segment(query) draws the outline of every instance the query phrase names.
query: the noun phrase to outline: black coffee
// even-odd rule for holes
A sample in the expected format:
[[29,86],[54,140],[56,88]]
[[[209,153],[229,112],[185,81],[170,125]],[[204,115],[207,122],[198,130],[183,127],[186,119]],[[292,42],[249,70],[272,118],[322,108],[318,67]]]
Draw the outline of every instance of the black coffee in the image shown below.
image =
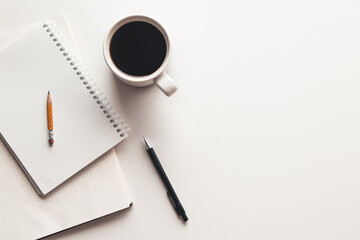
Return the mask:
[[122,26],[114,33],[110,43],[110,55],[115,65],[122,71],[130,75],[137,76],[142,76],[149,75],[156,71],[162,64],[165,58],[167,50],[167,47],[165,39],[161,32],[155,27],[147,22],[135,21],[126,24]]

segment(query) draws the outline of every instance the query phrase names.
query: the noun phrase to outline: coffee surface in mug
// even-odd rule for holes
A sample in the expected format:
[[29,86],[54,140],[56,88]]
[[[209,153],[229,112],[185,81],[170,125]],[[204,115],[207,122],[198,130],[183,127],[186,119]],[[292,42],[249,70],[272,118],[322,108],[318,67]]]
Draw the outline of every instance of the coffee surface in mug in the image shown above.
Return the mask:
[[141,21],[136,21],[123,24],[113,35],[110,44],[110,54],[113,61],[119,70],[127,74],[135,76],[145,76],[154,73],[162,64],[166,56],[167,51],[167,47],[165,39],[161,32],[156,27],[149,23]]

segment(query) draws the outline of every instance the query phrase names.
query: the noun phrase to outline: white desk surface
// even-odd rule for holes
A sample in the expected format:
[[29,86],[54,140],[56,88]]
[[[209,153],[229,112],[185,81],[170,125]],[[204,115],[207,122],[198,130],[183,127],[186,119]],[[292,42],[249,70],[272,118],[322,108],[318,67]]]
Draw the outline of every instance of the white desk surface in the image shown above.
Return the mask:
[[[67,15],[84,62],[117,108],[132,127],[131,136],[116,149],[135,202],[131,209],[56,235],[46,240],[149,239],[272,239],[276,240],[303,239],[359,239],[360,209],[360,107],[360,1],[278,1],[126,1],[80,1],[0,0],[0,32],[4,33],[33,22],[63,12]],[[106,32],[118,20],[131,14],[144,14],[155,18],[165,26],[172,41],[172,56],[168,72],[178,83],[179,91],[168,99],[156,87],[132,88],[117,81],[105,64],[102,54],[102,42]],[[175,215],[159,177],[146,153],[142,140],[143,134],[151,141],[189,216],[188,224],[184,224]]]

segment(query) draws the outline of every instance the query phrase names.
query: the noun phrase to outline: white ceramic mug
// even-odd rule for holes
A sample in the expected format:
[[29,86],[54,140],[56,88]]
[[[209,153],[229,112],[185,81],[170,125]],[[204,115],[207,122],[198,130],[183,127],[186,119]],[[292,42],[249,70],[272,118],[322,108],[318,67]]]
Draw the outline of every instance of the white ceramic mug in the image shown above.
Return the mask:
[[[103,47],[103,51],[104,57],[106,62],[109,67],[118,78],[129,85],[137,87],[141,87],[148,86],[154,84],[168,96],[171,96],[177,89],[177,87],[173,80],[167,75],[165,71],[167,67],[169,62],[170,52],[170,42],[167,34],[165,30],[158,22],[151,18],[145,16],[137,15],[133,15],[125,18],[117,22],[110,30],[106,36],[104,42]],[[120,70],[115,64],[111,57],[110,50],[110,44],[113,36],[116,31],[121,27],[126,24],[130,22],[134,22],[136,21],[140,21],[148,23],[152,25],[158,29],[164,37],[166,44],[166,55],[164,60],[160,67],[154,72],[149,75],[143,76],[136,76],[130,75]]]

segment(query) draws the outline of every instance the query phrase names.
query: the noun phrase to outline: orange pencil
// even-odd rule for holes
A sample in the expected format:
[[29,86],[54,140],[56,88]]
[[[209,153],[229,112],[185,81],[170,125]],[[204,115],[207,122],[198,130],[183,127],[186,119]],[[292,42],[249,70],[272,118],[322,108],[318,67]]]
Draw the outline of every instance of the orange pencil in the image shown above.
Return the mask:
[[53,120],[52,105],[52,101],[50,93],[50,91],[48,91],[47,102],[47,118],[49,134],[49,143],[51,146],[54,142],[53,135]]

